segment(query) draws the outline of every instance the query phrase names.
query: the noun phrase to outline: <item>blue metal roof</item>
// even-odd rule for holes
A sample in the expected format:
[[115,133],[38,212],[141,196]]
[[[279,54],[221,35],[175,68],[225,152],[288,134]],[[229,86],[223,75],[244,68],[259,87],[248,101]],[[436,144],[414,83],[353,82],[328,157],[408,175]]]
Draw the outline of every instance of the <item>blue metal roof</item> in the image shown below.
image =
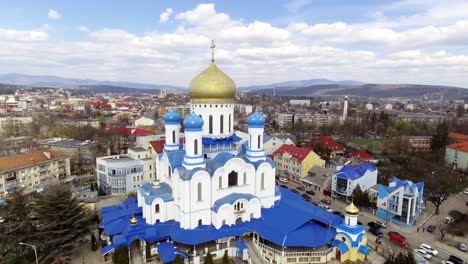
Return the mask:
[[174,109],[170,109],[164,116],[164,120],[166,124],[179,124],[181,119],[181,115],[176,111]]
[[265,121],[265,117],[261,114],[256,111],[250,115],[249,116],[247,119],[247,123],[249,127],[259,128],[263,128],[264,126]]
[[214,204],[212,208],[213,211],[218,212],[218,210],[222,205],[227,204],[233,205],[234,203],[240,199],[244,199],[248,201],[256,197],[251,194],[243,193],[232,193],[230,194],[225,196],[217,200]]
[[205,146],[206,143],[207,145],[214,144],[228,144],[238,142],[242,139],[241,138],[234,134],[232,135],[227,137],[221,138],[210,138],[204,137],[202,138],[202,142]]
[[172,189],[170,185],[166,183],[160,183],[159,187],[156,187],[151,184],[147,182],[138,187],[139,192],[143,197],[146,204],[150,204],[152,203],[154,199],[159,198],[163,199],[164,202],[173,201],[174,199],[172,193]]
[[163,263],[170,263],[174,261],[175,259],[176,254],[180,255],[182,259],[186,257],[186,253],[176,248],[173,243],[168,242],[165,242],[161,243],[156,246],[158,251],[159,256],[160,256]]
[[362,254],[366,255],[369,249],[370,248],[366,245],[362,245],[358,248],[358,252]]
[[167,153],[168,159],[172,170],[173,172],[176,168],[180,168],[182,165],[185,153],[185,150],[181,149],[179,150],[175,150],[165,151],[166,155]]
[[240,250],[243,251],[243,250],[248,248],[247,246],[243,241],[237,240],[235,243],[236,247]]
[[417,189],[420,196],[422,197],[423,192],[424,188],[424,182],[414,183],[412,181],[408,180],[402,180],[394,176],[390,182],[391,183],[395,183],[395,186],[389,187],[391,186],[385,186],[381,184],[379,186],[379,195],[378,193],[379,198],[383,198],[387,196],[391,193],[400,188],[400,187],[404,187],[405,193],[405,194],[412,195],[416,194],[415,190]]
[[363,176],[364,176],[367,171],[371,171],[371,172],[376,170],[376,168],[368,162],[363,163],[356,166],[344,165],[339,171],[335,173],[336,176],[340,178],[352,180],[355,180]]
[[265,134],[264,133],[263,139],[263,143],[265,143],[269,141],[269,140],[273,138],[272,136]]
[[348,253],[349,249],[345,242],[337,240],[333,240],[331,243],[332,246],[337,247],[340,249],[342,255],[343,254]]
[[186,131],[197,131],[202,129],[204,122],[202,118],[198,116],[195,112],[192,112],[189,116],[184,119],[183,124]]

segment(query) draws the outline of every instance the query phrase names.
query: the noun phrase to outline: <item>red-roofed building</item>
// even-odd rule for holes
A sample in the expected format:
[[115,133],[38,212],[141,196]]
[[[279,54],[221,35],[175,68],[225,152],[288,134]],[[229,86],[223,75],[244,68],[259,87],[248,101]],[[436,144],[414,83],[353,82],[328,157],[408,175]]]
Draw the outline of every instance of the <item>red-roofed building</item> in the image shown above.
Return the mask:
[[112,127],[107,129],[110,133],[125,136],[129,136],[133,135],[138,136],[145,136],[150,135],[153,133],[149,131],[144,129],[139,128],[119,127]]
[[355,157],[359,157],[360,159],[364,161],[377,162],[374,156],[365,151],[361,150],[359,150],[350,154],[349,155],[350,158]]
[[321,136],[314,139],[313,139],[306,144],[306,147],[313,149],[315,145],[316,144],[320,142],[321,143],[326,147],[330,149],[331,151],[330,158],[332,158],[338,155],[343,157],[345,148],[331,137],[323,136]]
[[284,144],[271,155],[276,164],[276,172],[278,176],[291,179],[291,180],[300,181],[300,179],[307,176],[310,169],[315,166],[319,166],[324,167],[326,162],[320,158],[320,156],[308,148],[305,148]]
[[454,143],[457,143],[468,142],[468,135],[467,135],[451,132],[450,131],[448,135],[450,139],[454,141]]
[[159,154],[163,152],[165,141],[165,139],[163,139],[161,140],[151,141],[149,142],[154,152],[155,152]]
[[468,167],[468,142],[464,141],[468,136],[460,134],[453,133],[449,133],[450,138],[455,139],[457,143],[450,144],[446,146],[445,155],[445,163],[448,165],[453,167],[453,169],[459,169],[463,171],[467,171]]
[[137,137],[144,136],[148,136],[153,134],[149,131],[144,129],[139,128],[117,127],[112,127],[105,130],[113,136],[117,136],[119,140],[116,140],[111,148],[111,154],[125,154],[129,148],[134,147]]

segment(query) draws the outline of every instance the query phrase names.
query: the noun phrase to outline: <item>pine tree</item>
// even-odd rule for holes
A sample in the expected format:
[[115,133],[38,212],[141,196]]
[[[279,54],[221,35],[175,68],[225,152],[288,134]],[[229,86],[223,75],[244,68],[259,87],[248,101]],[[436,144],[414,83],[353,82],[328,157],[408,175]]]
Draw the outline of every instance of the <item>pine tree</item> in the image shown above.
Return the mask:
[[443,148],[447,145],[449,140],[448,135],[448,130],[449,130],[447,122],[443,122],[438,124],[436,129],[432,136],[431,145],[432,150],[435,151],[441,150]]
[[222,263],[225,264],[229,264],[229,259],[228,252],[229,251],[225,250],[222,260]]
[[417,264],[416,260],[412,251],[408,251],[406,254],[405,259],[405,264]]
[[128,249],[124,246],[122,245],[117,248],[112,256],[112,262],[115,264],[128,264],[129,262]]
[[92,216],[80,205],[78,200],[72,196],[72,192],[68,189],[63,189],[56,187],[49,190],[38,198],[33,208],[33,213],[37,220],[38,230],[34,236],[42,241],[40,245],[44,252],[54,255],[55,253],[60,254],[65,254],[76,247],[75,244],[79,238],[82,238],[85,234],[89,234],[89,230],[88,226],[92,220]]
[[206,257],[204,259],[204,264],[212,264],[214,263],[212,257],[211,253],[209,251],[206,255]]

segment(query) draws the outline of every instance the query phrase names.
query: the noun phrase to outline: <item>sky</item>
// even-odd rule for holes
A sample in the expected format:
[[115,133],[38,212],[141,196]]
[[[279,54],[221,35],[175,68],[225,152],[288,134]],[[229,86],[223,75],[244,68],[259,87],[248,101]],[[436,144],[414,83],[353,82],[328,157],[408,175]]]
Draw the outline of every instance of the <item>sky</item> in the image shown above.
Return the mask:
[[16,0],[0,2],[0,74],[15,73],[119,81],[188,86],[192,78],[208,66],[211,58],[211,40],[215,41],[215,59],[218,66],[234,80],[237,86],[257,85],[286,81],[325,78],[333,80],[353,80],[374,83],[412,83],[468,87],[468,0],[403,0],[397,1],[375,0],[280,0],[258,1],[247,0],[203,2],[190,0],[139,0],[135,1],[95,0],[66,1],[60,0]]

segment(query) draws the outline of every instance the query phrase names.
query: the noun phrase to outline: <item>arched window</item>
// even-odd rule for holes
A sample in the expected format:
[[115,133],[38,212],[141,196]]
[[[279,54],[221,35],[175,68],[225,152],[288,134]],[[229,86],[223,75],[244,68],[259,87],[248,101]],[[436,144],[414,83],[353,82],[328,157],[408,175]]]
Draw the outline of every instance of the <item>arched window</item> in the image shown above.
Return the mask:
[[220,132],[221,134],[224,133],[224,117],[222,114],[220,117]]
[[243,209],[243,203],[240,203],[240,208]]
[[218,189],[222,189],[222,176],[220,176],[218,182]]
[[161,205],[157,204],[155,206],[155,213],[159,213],[160,211],[160,206]]
[[202,201],[202,183],[198,183],[197,188],[197,201]]
[[237,211],[237,204],[234,205],[234,210]]
[[231,171],[228,175],[228,187],[237,186],[238,184],[238,173],[235,171]]
[[195,139],[194,142],[194,154],[197,155],[198,155],[198,139]]
[[265,180],[264,173],[262,173],[261,176],[261,189],[265,189]]
[[244,172],[243,177],[243,184],[246,185],[247,183],[247,174],[248,173]]
[[172,131],[172,141],[174,145],[176,142],[176,137],[175,139],[176,135],[175,137],[176,133],[175,131]]
[[157,218],[156,223],[160,223],[160,220],[158,219]]
[[226,220],[223,220],[222,223],[222,225],[226,225]]
[[202,224],[202,219],[199,219],[198,222],[198,226],[201,226]]
[[260,142],[261,138],[261,135],[258,135],[258,140],[257,144],[258,144],[257,148],[260,149],[260,144],[261,140]]
[[229,114],[229,122],[228,120],[229,124],[229,129],[228,127],[230,133],[231,131],[231,114]]
[[171,178],[171,169],[169,165],[168,166],[168,177]]
[[209,117],[209,134],[213,134],[213,117],[211,114]]

